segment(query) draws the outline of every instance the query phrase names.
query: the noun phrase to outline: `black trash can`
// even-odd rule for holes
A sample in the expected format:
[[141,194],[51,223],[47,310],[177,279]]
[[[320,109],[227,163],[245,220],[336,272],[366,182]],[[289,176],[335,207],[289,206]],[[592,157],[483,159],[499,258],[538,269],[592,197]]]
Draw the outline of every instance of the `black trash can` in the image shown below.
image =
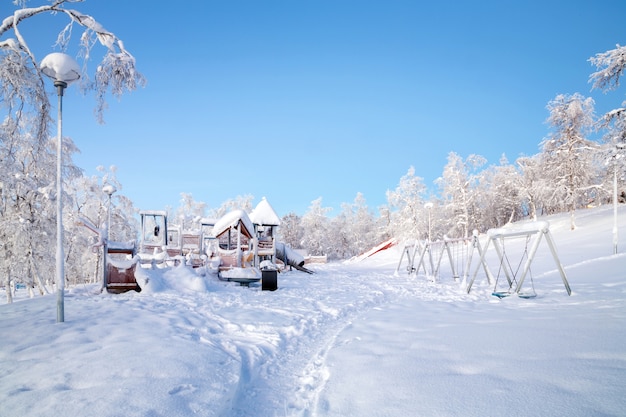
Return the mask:
[[262,290],[266,290],[273,291],[277,289],[277,277],[278,271],[274,270],[262,270]]

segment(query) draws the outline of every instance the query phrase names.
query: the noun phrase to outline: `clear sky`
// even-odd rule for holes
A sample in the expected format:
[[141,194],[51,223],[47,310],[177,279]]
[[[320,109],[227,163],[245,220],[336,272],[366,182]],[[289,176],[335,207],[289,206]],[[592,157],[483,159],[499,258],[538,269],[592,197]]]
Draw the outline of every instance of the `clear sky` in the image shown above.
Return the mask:
[[[578,93],[595,98],[597,114],[621,106],[625,90],[605,94],[591,89],[588,79],[594,69],[587,59],[626,42],[626,3],[622,0],[592,1],[419,1],[383,0],[213,1],[157,2],[145,0],[90,0],[72,7],[95,17],[106,28],[115,33],[135,56],[148,85],[119,100],[111,99],[103,126],[91,114],[96,101],[69,89],[64,102],[64,134],[73,138],[81,152],[74,160],[90,176],[98,165],[116,165],[123,192],[140,209],[159,210],[178,206],[182,191],[216,209],[225,200],[242,195],[254,195],[253,205],[265,196],[279,215],[306,213],[312,201],[322,196],[322,204],[338,214],[341,203],[351,203],[359,191],[373,210],[386,202],[386,191],[394,188],[412,165],[430,188],[442,172],[449,152],[482,155],[495,165],[504,153],[512,163],[518,156],[538,153],[540,142],[548,133],[546,104],[559,93]],[[32,19],[41,22],[23,34],[29,42],[43,42],[40,58],[51,51],[61,19]],[[99,59],[104,50],[95,49]]]

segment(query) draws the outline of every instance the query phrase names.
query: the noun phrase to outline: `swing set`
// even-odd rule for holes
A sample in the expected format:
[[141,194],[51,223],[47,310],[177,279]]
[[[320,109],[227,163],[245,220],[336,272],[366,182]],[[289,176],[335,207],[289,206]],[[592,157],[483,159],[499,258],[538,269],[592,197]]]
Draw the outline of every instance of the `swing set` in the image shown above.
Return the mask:
[[[475,268],[466,290],[469,294],[481,266],[487,277],[489,285],[494,285],[492,295],[501,298],[514,294],[522,298],[532,298],[536,296],[532,274],[531,265],[542,239],[545,238],[568,295],[571,295],[571,290],[563,267],[559,259],[554,241],[549,230],[549,223],[545,221],[539,221],[511,227],[492,229],[487,231],[488,240],[483,250],[478,237],[478,232],[474,231],[473,236],[469,238],[451,239],[445,238],[441,241],[432,242],[428,241],[414,241],[405,245],[394,275],[398,275],[406,258],[406,270],[410,276],[421,271],[428,277],[438,279],[443,258],[447,255],[447,259],[455,280],[462,276],[464,284],[468,277],[472,263],[473,254],[476,250],[481,258]],[[505,242],[516,238],[525,240],[522,253],[518,265],[514,268],[509,258],[516,255],[512,249],[507,252]],[[497,276],[494,278],[487,263],[486,256],[492,243],[499,263]],[[526,277],[530,277],[530,291],[522,291]],[[506,280],[499,280],[502,274]]]
[[[532,298],[536,296],[530,267],[543,236],[549,247],[560,274],[568,295],[572,293],[563,267],[560,262],[552,236],[549,230],[549,223],[545,221],[538,221],[515,228],[508,228],[490,229],[487,233],[489,239],[481,256],[480,263],[476,268],[471,280],[466,288],[469,295],[481,264],[484,268],[490,285],[495,281],[492,295],[501,298],[506,297],[514,293],[523,298]],[[513,271],[505,246],[505,239],[518,238],[525,238],[524,249],[517,267]],[[499,263],[498,275],[494,280],[485,260],[485,256],[492,242],[498,257]],[[503,290],[498,290],[499,280],[502,271],[509,286]],[[530,292],[522,292],[524,282],[527,276],[530,276],[531,288]],[[521,276],[518,275],[523,264]],[[534,235],[534,241],[530,241]]]
[[466,280],[470,268],[474,252],[476,249],[481,257],[483,252],[478,239],[478,232],[474,231],[473,236],[469,238],[465,238],[451,239],[446,237],[441,241],[432,242],[428,241],[415,241],[406,245],[403,251],[396,269],[395,274],[397,276],[403,264],[403,261],[406,257],[407,263],[406,269],[409,275],[420,272],[420,268],[426,276],[436,279],[439,277],[443,258],[447,254],[447,260],[452,272],[452,276],[456,280],[462,276]]

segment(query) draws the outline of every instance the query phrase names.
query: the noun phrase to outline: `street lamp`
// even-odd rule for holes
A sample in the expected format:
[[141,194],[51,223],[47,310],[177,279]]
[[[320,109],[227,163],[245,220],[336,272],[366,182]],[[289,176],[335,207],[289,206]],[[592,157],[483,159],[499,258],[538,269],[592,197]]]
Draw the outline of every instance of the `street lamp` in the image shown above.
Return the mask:
[[424,205],[424,206],[428,211],[428,241],[431,242],[431,211],[433,207],[434,206],[432,202],[429,202]]
[[621,156],[619,152],[620,150],[624,150],[626,147],[626,143],[616,143],[613,158],[614,167],[613,190],[613,209],[614,213],[613,236],[613,246],[614,250],[613,253],[617,255],[618,237],[617,210],[618,203],[617,186],[617,175],[618,165],[617,160]]
[[106,233],[106,237],[104,242],[103,251],[103,290],[105,290],[107,285],[107,267],[108,269],[107,261],[109,241],[110,236],[111,222],[111,203],[112,193],[116,192],[116,188],[112,185],[108,184],[103,187],[102,191],[108,195],[107,221]]
[[113,194],[117,191],[115,187],[112,185],[107,184],[103,187],[102,191],[106,194],[108,195],[108,202],[107,217],[108,215],[107,224],[107,232],[106,239],[108,243],[108,241],[110,236],[111,222],[111,199]]
[[56,180],[57,216],[57,237],[56,260],[57,302],[57,322],[64,322],[64,289],[65,285],[63,235],[62,213],[63,209],[62,202],[62,103],[63,91],[73,82],[80,78],[80,68],[74,59],[67,54],[59,53],[51,53],[44,58],[40,64],[40,68],[43,74],[53,79],[54,85],[57,89],[58,101],[57,153],[57,176]]

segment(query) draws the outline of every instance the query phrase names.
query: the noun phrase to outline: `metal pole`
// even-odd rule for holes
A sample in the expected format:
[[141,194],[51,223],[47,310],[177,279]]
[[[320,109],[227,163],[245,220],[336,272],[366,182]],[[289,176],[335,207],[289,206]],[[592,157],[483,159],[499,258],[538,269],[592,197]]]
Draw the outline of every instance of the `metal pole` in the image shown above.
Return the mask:
[[108,211],[107,230],[107,243],[109,239],[111,234],[110,235],[111,223],[111,203],[112,193],[109,193],[108,196],[108,208],[107,213]]
[[617,255],[618,237],[617,213],[618,196],[617,195],[617,160],[614,156],[614,167],[613,190],[613,210],[614,214],[613,235],[613,253]]
[[619,153],[626,148],[626,143],[622,142],[615,143],[615,148],[613,158],[614,168],[613,191],[613,206],[614,214],[613,237],[613,243],[614,249],[613,253],[617,255],[618,237],[618,196],[617,181],[618,163],[618,159],[623,155]]
[[431,242],[432,242],[431,233],[431,211],[433,207],[433,203],[431,202],[429,202],[424,205],[424,206],[428,211],[428,241]]
[[103,285],[102,290],[106,290],[108,284],[107,275],[108,263],[107,261],[110,232],[111,215],[110,210],[111,212],[111,193],[108,193],[107,190],[108,198],[107,219],[106,236],[105,241],[103,247]]
[[[103,187],[102,191],[108,195],[107,219],[106,226],[106,236],[104,237],[103,252],[103,290],[107,288],[108,282],[108,250],[111,233],[110,231],[112,226],[111,223],[111,217],[112,195],[116,190],[114,186],[108,184]],[[142,220],[143,222],[143,215]]]
[[57,144],[57,181],[56,185],[57,203],[57,232],[56,265],[57,299],[57,322],[64,322],[64,294],[65,284],[64,261],[63,236],[63,221],[62,217],[63,213],[62,190],[62,100],[64,87],[67,87],[67,83],[58,80],[53,83],[57,87],[58,101],[58,121]]
[[567,280],[565,271],[561,263],[557,253],[556,246],[552,238],[551,234],[549,230],[543,232],[552,254],[559,271],[568,295],[571,295],[571,289]]

